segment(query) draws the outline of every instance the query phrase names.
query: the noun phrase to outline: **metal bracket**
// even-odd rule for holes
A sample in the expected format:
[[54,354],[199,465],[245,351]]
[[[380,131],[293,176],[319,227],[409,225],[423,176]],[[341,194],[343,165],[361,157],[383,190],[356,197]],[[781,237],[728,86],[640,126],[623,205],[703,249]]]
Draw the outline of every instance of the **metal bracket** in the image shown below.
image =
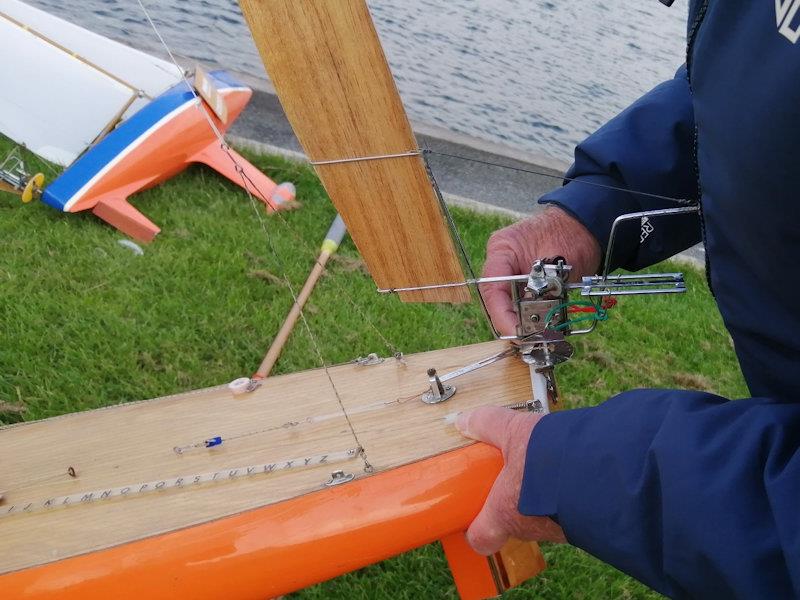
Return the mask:
[[230,382],[227,387],[235,395],[240,395],[254,391],[261,386],[261,380],[256,379],[252,379],[248,377],[240,377]]
[[519,299],[517,302],[519,323],[518,328],[519,335],[523,337],[544,333],[548,328],[558,325],[566,321],[566,309],[557,310],[548,320],[547,316],[563,302],[559,299],[547,300]]
[[359,357],[350,362],[359,366],[370,366],[379,364],[383,363],[385,359],[377,355],[377,353],[371,353],[364,357]]
[[331,478],[323,484],[328,487],[332,487],[346,483],[351,481],[355,479],[355,475],[352,473],[346,473],[342,470],[338,470],[331,473]]
[[535,260],[526,282],[512,282],[512,302],[517,308],[518,317],[517,336],[521,338],[544,334],[549,328],[559,325],[567,320],[566,308],[562,306],[566,299],[568,291],[567,281],[572,268],[561,257],[553,259]]
[[429,378],[430,384],[429,390],[422,394],[422,401],[428,404],[437,404],[445,401],[452,397],[456,392],[455,386],[449,385],[444,385],[441,379],[434,368],[430,368],[427,372]]

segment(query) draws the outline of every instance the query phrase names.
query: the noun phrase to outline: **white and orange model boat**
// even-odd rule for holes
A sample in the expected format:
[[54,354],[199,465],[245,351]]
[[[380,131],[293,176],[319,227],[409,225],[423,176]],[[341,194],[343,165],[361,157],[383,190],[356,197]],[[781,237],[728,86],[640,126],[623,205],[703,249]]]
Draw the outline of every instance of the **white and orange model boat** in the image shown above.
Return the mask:
[[[150,242],[161,229],[128,202],[130,195],[163,182],[194,163],[206,164],[263,202],[269,211],[288,206],[295,194],[292,185],[277,185],[227,145],[221,145],[217,136],[228,129],[248,103],[253,91],[224,71],[211,72],[204,80],[220,101],[214,112],[190,88],[197,83],[187,78],[180,67],[83,29],[17,0],[0,0],[0,77],[6,83],[0,94],[0,131],[43,158],[67,168],[45,188],[41,176],[35,188],[43,188],[42,201],[58,210],[71,213],[88,210],[136,240]],[[23,170],[0,169],[0,181],[24,194],[33,175],[26,177]],[[48,81],[48,93],[32,93],[43,79]]]
[[221,144],[205,117],[212,119],[218,131],[224,132],[245,107],[253,92],[224,71],[216,71],[208,74],[227,109],[228,119],[224,123],[211,111],[198,109],[198,98],[187,82],[182,81],[153,100],[102,138],[74,162],[64,173],[45,188],[42,197],[43,202],[63,212],[77,212],[90,210],[97,216],[135,239],[147,242],[152,240],[161,229],[128,202],[128,198],[135,193],[167,180],[193,163],[202,163],[212,168],[236,184],[247,189],[266,205],[268,211],[275,211],[294,198],[294,187],[276,184],[229,146]]

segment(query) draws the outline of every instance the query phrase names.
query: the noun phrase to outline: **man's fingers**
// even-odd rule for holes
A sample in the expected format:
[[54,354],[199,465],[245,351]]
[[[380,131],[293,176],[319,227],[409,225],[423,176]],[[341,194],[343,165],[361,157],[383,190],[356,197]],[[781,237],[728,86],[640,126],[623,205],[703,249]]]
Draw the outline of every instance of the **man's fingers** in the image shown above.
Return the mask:
[[501,284],[484,284],[480,287],[480,291],[494,326],[501,335],[515,335],[518,320],[517,313],[513,308],[510,290],[508,282]]
[[[512,305],[510,284],[506,283],[484,284],[480,286],[480,291],[495,328],[504,335],[512,335],[516,332],[517,317]],[[518,270],[516,254],[502,243],[495,243],[490,245],[483,271],[483,277],[504,276],[515,274]]]
[[503,448],[511,422],[519,415],[512,410],[493,406],[485,406],[472,411],[460,414],[457,418],[455,424],[457,428],[464,436],[488,443],[498,448]]
[[505,237],[500,236],[496,233],[487,246],[487,255],[482,272],[485,277],[508,275],[514,274],[517,270],[519,261],[513,246]]
[[467,530],[466,536],[469,544],[478,553],[487,556],[499,551],[508,540],[510,536],[510,532],[501,517],[502,509],[500,497],[502,484],[499,477],[489,494],[483,508]]

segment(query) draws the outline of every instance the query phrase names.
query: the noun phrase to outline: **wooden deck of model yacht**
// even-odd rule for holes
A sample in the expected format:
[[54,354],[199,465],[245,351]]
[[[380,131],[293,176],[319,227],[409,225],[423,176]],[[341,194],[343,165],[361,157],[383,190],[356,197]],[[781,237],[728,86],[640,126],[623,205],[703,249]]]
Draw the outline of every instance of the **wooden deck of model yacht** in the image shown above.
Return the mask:
[[[100,500],[94,499],[73,505],[0,516],[0,573],[23,569],[196,525],[320,490],[338,469],[362,479],[469,444],[455,429],[448,415],[482,405],[523,402],[531,396],[528,367],[514,358],[506,359],[455,380],[458,391],[453,398],[439,405],[424,404],[419,397],[428,387],[426,370],[434,366],[442,374],[500,351],[504,346],[501,341],[422,353],[367,366],[351,364],[269,378],[254,392],[235,396],[224,386],[0,428],[0,488],[5,492],[0,515],[14,507],[58,497],[189,476],[197,473],[220,472],[218,481]],[[374,470],[365,474],[364,461],[357,453],[346,461],[230,478],[228,472],[241,467],[336,453],[360,447]],[[220,446],[202,447],[203,440],[218,436],[225,440]],[[178,453],[173,448],[201,444]]]

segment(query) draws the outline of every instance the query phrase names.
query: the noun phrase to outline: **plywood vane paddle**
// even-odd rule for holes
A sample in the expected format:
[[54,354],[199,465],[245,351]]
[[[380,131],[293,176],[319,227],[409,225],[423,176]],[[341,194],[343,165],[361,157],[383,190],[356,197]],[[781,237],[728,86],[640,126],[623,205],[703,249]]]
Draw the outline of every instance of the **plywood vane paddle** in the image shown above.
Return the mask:
[[[357,158],[381,158],[315,165],[323,184],[343,219],[379,288],[394,288],[464,281],[460,258],[421,157],[414,153],[418,147],[364,0],[240,0],[241,7],[290,123],[312,163]],[[403,299],[409,301],[467,302],[470,298],[467,288],[450,288],[403,293]]]

